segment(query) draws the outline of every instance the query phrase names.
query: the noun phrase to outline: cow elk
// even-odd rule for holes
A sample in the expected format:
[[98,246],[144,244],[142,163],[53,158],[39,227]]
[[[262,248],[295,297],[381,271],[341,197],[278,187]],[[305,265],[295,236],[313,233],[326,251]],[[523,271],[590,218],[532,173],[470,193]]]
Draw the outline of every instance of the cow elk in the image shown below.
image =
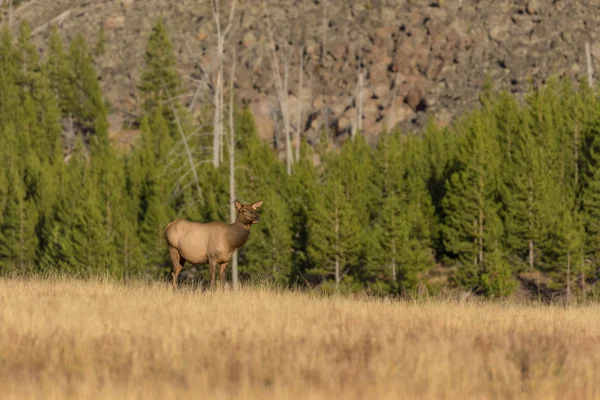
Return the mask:
[[242,204],[236,200],[237,218],[231,225],[220,222],[200,223],[179,219],[172,222],[166,227],[164,234],[173,266],[171,271],[173,287],[177,287],[178,276],[186,261],[193,265],[209,264],[211,280],[211,289],[215,284],[216,265],[220,265],[220,280],[223,285],[227,265],[235,250],[241,247],[248,239],[252,225],[258,223],[260,218],[256,210],[264,203],[260,201],[253,204]]

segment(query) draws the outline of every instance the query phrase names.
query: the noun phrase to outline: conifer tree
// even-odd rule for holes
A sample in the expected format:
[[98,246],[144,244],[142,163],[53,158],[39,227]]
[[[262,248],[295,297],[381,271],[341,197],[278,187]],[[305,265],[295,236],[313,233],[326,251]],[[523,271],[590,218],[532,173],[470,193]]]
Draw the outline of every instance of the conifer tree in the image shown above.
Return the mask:
[[99,142],[107,142],[107,111],[102,97],[102,93],[100,87],[93,63],[84,38],[79,34],[71,44],[69,55],[73,72],[72,78],[74,83],[72,85],[74,94],[73,117],[77,119],[84,133],[95,133]]
[[162,232],[168,221],[165,193],[160,177],[161,164],[159,161],[163,155],[162,152],[166,134],[162,114],[154,114],[152,125],[148,118],[143,118],[141,127],[143,144],[139,156],[139,167],[141,172],[139,185],[138,228],[138,233],[144,253],[148,255],[148,261],[153,264],[164,257]]
[[261,199],[265,205],[264,210],[261,214],[261,222],[253,228],[247,245],[242,253],[241,262],[243,266],[242,272],[254,278],[267,277],[279,282],[287,282],[291,273],[291,251],[292,246],[291,217],[286,201],[273,190],[263,192]]
[[34,202],[27,197],[26,189],[22,178],[15,167],[7,171],[8,175],[8,189],[4,206],[2,224],[0,224],[0,260],[7,262],[19,267],[23,267],[27,263],[35,260],[37,245],[37,237],[35,233],[35,229],[37,221],[37,213]]
[[159,19],[153,28],[149,38],[144,57],[144,67],[141,74],[141,82],[139,86],[140,91],[144,100],[144,108],[147,113],[152,113],[157,107],[162,106],[165,119],[170,125],[172,130],[175,130],[174,121],[174,116],[170,107],[167,107],[169,99],[178,95],[181,90],[181,79],[176,69],[176,58],[173,46],[168,36],[165,24],[162,19]]
[[289,177],[285,198],[289,208],[291,216],[292,248],[292,283],[304,283],[304,273],[309,268],[308,247],[308,225],[309,215],[312,210],[317,199],[319,188],[319,178],[317,170],[313,164],[313,157],[312,150],[304,140],[301,144],[301,156],[295,165],[294,174]]
[[309,216],[308,223],[308,253],[313,267],[307,273],[326,279],[333,279],[338,290],[345,275],[352,273],[352,269],[356,267],[360,254],[360,234],[361,227],[355,208],[351,206],[346,195],[343,183],[333,177],[324,184]]
[[584,221],[586,233],[585,250],[586,255],[593,263],[596,274],[600,271],[600,114],[596,114],[596,116],[589,125],[589,132],[587,136],[592,138],[587,152],[582,198],[582,217]]
[[48,55],[46,63],[46,67],[51,87],[57,99],[62,115],[67,117],[74,112],[75,106],[75,96],[73,84],[74,79],[69,58],[64,48],[63,42],[59,32],[54,24],[51,29],[50,37],[48,47]]
[[31,91],[36,83],[36,81],[39,77],[39,56],[35,47],[31,40],[31,29],[29,24],[25,19],[21,24],[19,30],[19,35],[17,47],[19,63],[20,64],[19,79],[19,83],[24,91]]
[[19,72],[19,60],[17,52],[13,44],[12,34],[6,25],[2,29],[0,40],[0,127],[5,127],[10,124],[16,125],[15,117],[20,101],[19,91],[17,83],[17,76]]
[[252,116],[249,110],[245,109],[241,114],[237,126],[237,135],[239,139],[239,151],[236,157],[240,168],[237,172],[237,194],[242,201],[251,202],[262,200],[265,204],[261,211],[261,222],[254,227],[247,244],[239,251],[240,273],[244,275],[270,277],[280,281],[288,278],[291,271],[291,249],[292,245],[291,218],[289,207],[283,197],[285,188],[282,184],[285,178],[283,167],[269,147],[259,140]]
[[[457,258],[459,262],[455,280],[460,285],[469,289],[486,291],[481,278],[488,268],[486,263],[488,255],[497,249],[502,237],[502,225],[498,215],[499,205],[496,201],[498,197],[499,154],[498,143],[490,123],[490,116],[482,112],[475,111],[472,116],[464,133],[465,136],[460,146],[457,161],[459,165],[457,171],[453,173],[447,183],[446,195],[443,202],[445,220],[443,229],[444,245],[449,255]],[[510,274],[499,274],[499,276],[505,276]],[[500,268],[504,264],[496,266]]]

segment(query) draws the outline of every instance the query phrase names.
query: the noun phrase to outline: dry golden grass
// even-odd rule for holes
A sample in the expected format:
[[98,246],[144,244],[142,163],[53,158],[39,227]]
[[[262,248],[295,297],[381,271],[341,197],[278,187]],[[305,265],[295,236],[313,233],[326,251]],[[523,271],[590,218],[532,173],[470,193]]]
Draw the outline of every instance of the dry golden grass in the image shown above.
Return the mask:
[[184,289],[174,293],[167,285],[129,284],[54,279],[50,281],[0,279],[0,391],[2,399],[125,398],[150,399],[184,398],[305,399],[343,398],[378,399],[419,398],[445,399],[464,398],[532,398],[537,399],[600,398],[600,308],[594,305],[569,307],[439,301],[415,303],[385,300],[324,297],[262,289],[246,289],[241,292],[203,292]]

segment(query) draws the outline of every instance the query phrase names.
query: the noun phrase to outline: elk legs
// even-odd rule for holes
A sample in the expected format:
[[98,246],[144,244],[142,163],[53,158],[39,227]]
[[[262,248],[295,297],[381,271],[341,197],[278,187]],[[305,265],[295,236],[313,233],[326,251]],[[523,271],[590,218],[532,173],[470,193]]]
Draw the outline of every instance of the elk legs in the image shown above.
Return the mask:
[[215,278],[217,262],[215,261],[209,261],[209,267],[211,280],[210,287],[211,285],[211,289],[215,287]]
[[175,289],[177,288],[178,276],[186,260],[181,257],[178,250],[173,247],[169,247],[169,252],[170,256],[173,266],[171,270],[173,288]]
[[225,280],[225,273],[227,266],[227,262],[220,264],[220,283],[223,287],[224,286]]

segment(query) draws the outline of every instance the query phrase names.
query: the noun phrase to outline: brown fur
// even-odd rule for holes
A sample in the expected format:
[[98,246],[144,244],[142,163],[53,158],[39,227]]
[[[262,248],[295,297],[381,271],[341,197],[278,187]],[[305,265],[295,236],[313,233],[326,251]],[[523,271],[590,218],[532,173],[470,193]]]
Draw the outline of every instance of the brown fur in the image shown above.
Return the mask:
[[224,283],[225,271],[233,253],[245,243],[249,236],[252,224],[258,223],[259,217],[256,210],[262,205],[262,201],[251,204],[242,204],[236,200],[235,205],[238,212],[237,220],[231,224],[227,224],[220,222],[200,223],[179,219],[172,222],[166,228],[164,233],[173,267],[172,272],[173,287],[176,288],[178,275],[186,261],[193,265],[208,264],[210,269],[211,281],[211,288],[215,285],[216,266],[220,265],[220,282]]

